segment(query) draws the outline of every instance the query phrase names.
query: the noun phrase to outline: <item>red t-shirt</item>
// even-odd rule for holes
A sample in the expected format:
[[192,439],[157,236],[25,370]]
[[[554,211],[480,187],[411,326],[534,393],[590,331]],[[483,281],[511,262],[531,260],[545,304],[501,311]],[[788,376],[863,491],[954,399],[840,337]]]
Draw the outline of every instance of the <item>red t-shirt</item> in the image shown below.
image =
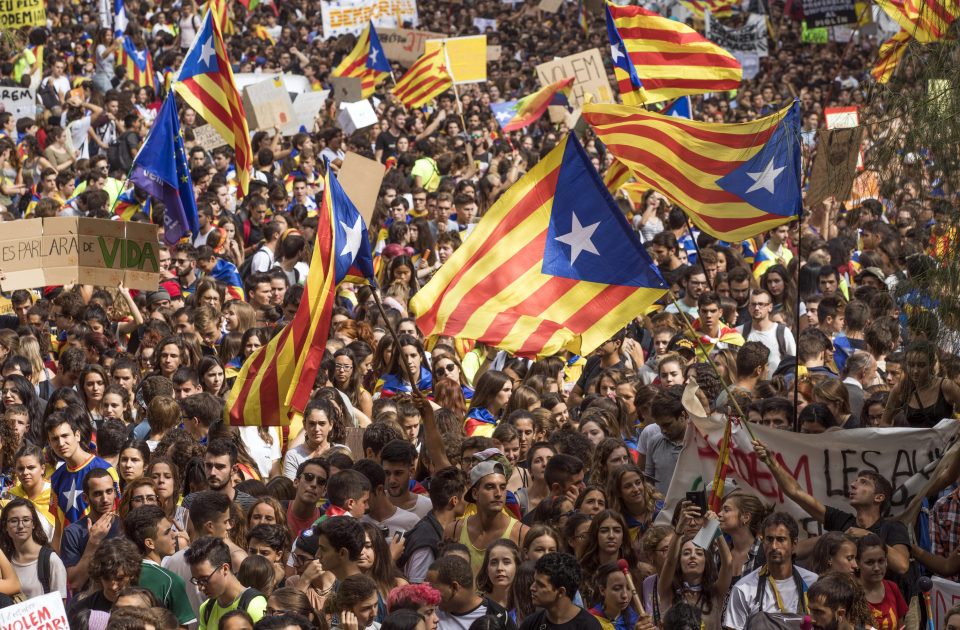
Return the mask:
[[908,611],[908,607],[897,585],[890,581],[884,580],[883,584],[885,592],[883,600],[879,603],[868,602],[873,618],[873,626],[878,630],[897,630],[903,626],[903,620]]
[[287,524],[295,540],[303,531],[311,526],[321,515],[319,508],[315,508],[314,512],[309,518],[303,519],[297,518],[292,509],[294,501],[290,501],[286,511]]

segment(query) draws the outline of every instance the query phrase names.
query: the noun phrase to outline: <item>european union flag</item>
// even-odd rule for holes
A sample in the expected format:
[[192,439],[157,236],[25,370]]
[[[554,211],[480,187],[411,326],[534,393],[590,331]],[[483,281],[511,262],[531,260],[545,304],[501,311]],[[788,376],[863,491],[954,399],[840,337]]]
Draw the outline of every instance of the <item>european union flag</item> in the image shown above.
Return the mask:
[[383,49],[373,23],[371,19],[369,30],[369,51],[366,63],[366,67],[371,70],[379,71],[388,73],[392,70],[386,55]]
[[189,233],[196,233],[199,228],[197,207],[179,123],[173,92],[169,91],[150,132],[134,161],[129,179],[146,192],[163,202],[166,207],[164,218],[164,241],[172,246]]
[[360,214],[335,177],[329,177],[329,187],[324,193],[332,211],[332,220],[334,228],[334,245],[336,253],[335,267],[336,273],[334,281],[338,284],[345,281],[357,283],[368,282],[375,286],[375,277],[369,239],[366,238],[367,228]]

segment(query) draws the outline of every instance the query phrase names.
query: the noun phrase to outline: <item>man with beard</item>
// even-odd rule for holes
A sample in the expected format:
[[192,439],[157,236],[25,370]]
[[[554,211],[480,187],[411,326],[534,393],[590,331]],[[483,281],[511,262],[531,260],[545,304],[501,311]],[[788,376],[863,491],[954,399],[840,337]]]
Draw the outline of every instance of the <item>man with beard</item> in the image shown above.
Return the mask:
[[[236,503],[246,512],[257,500],[246,492],[235,490],[233,472],[238,460],[238,453],[237,448],[230,440],[221,438],[214,440],[208,444],[204,459],[204,465],[209,490],[223,494]],[[185,509],[189,509],[197,493],[192,493],[185,496],[182,504]]]
[[88,581],[90,564],[103,542],[107,539],[122,535],[121,521],[115,511],[118,494],[115,480],[106,468],[93,468],[82,481],[83,497],[89,508],[88,516],[72,523],[65,528],[60,554],[67,572],[68,584],[75,593],[81,591]]
[[809,610],[803,594],[819,578],[816,574],[794,565],[794,555],[799,535],[799,525],[793,517],[783,512],[775,512],[765,519],[761,528],[762,542],[766,563],[760,568],[742,577],[732,589],[723,623],[724,628],[739,629],[747,627],[749,618],[759,612],[786,614],[807,614]]
[[418,456],[416,448],[413,444],[405,440],[393,440],[384,447],[380,455],[381,462],[386,478],[386,490],[389,496],[389,500],[398,508],[411,512],[421,519],[426,517],[432,508],[432,503],[426,495],[412,492],[410,481],[413,475]]
[[808,590],[809,611],[813,630],[853,630],[857,628],[869,627],[873,623],[862,585],[851,576],[838,572],[832,572],[825,575]]

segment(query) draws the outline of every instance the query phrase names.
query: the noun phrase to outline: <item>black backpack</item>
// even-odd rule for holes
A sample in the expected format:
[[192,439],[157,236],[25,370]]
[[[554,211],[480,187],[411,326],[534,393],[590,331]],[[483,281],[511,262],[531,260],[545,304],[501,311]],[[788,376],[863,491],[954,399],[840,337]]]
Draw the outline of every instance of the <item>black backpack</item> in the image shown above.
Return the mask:
[[795,566],[792,574],[796,585],[801,610],[796,613],[768,613],[763,611],[763,601],[766,589],[767,576],[762,570],[758,577],[758,587],[755,602],[758,608],[758,612],[748,616],[745,625],[745,630],[800,630],[807,612],[807,607],[805,595],[807,587]]
[[[251,587],[245,589],[240,595],[238,604],[236,610],[246,611],[252,601],[258,597],[265,597],[262,593]],[[214,598],[209,598],[205,601],[206,606],[203,611],[203,621],[205,626],[209,622],[215,602]]]
[[38,579],[41,585],[44,594],[51,593],[51,558],[53,551],[51,547],[45,545],[41,547],[38,559],[37,570]]
[[[785,336],[786,326],[780,323],[776,323],[776,337],[779,349],[781,359],[787,356]],[[743,326],[742,337],[746,342],[752,330],[752,320],[748,320]]]

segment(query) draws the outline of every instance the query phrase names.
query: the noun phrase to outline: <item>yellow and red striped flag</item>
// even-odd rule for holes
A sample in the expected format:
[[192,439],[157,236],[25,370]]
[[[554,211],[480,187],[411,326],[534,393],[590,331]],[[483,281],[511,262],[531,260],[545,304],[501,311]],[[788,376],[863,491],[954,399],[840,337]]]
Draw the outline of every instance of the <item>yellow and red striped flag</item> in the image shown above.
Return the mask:
[[712,17],[722,18],[732,16],[733,12],[733,7],[740,4],[740,0],[679,0],[682,5],[686,7],[699,18],[704,19],[706,11],[710,11]]
[[552,355],[564,349],[584,357],[665,293],[665,282],[603,183],[574,134],[568,135],[490,207],[464,244],[410,302],[419,326],[431,344],[440,336],[473,340],[528,358]]
[[293,319],[273,338],[245,361],[231,390],[227,396],[224,417],[230,424],[238,426],[268,426],[287,425],[295,412],[302,412],[308,402],[326,345],[337,284],[345,280],[365,279],[372,282],[373,274],[372,258],[363,219],[336,179],[328,172],[325,182],[313,255],[305,285],[304,296]]
[[721,443],[710,495],[709,504],[710,510],[719,514],[723,504],[725,480],[730,470],[730,451],[733,419],[728,418]]
[[248,126],[240,95],[237,89],[221,31],[212,11],[207,11],[200,30],[184,59],[174,88],[187,104],[194,109],[217,130],[220,135],[234,150],[238,185],[238,198],[247,194],[253,160]]
[[657,102],[692,94],[734,90],[739,87],[742,77],[741,65],[732,54],[708,40],[688,26],[638,6],[619,6],[607,2],[606,7],[607,31],[615,74],[624,104],[633,105]]
[[381,45],[374,26],[372,20],[360,35],[352,51],[345,57],[341,61],[331,73],[332,77],[352,77],[361,79],[362,97],[367,98],[373,95],[376,86],[388,76],[390,71],[389,63]]
[[208,10],[212,10],[214,14],[221,32],[225,35],[231,35],[235,33],[235,30],[233,22],[229,15],[227,0],[210,0],[202,7],[202,14]]
[[882,8],[890,18],[897,22],[906,32],[910,36],[924,44],[932,43],[941,39],[946,35],[951,24],[960,17],[960,4],[955,0],[876,0],[876,4]]
[[799,105],[795,103],[775,114],[746,123],[722,124],[693,121],[625,106],[589,104],[584,107],[583,116],[610,152],[630,169],[637,181],[657,190],[683,209],[698,227],[719,239],[734,242],[743,240],[793,220],[802,208],[800,182]]
[[140,87],[150,87],[157,93],[156,76],[149,48],[145,46],[143,50],[137,49],[131,37],[124,35],[122,45],[119,50],[119,63],[125,68],[127,78]]
[[871,70],[871,74],[877,82],[882,84],[889,82],[893,74],[906,51],[911,37],[906,31],[901,29],[898,33],[881,45],[878,54],[878,62]]
[[453,83],[445,58],[445,48],[441,46],[433,51],[422,55],[399,80],[393,90],[394,96],[398,99],[408,108],[414,108],[422,106],[452,87]]
[[622,186],[626,184],[632,176],[632,174],[627,166],[623,164],[624,163],[614,157],[614,160],[606,170],[603,177],[604,183],[608,190],[612,194],[616,194]]

